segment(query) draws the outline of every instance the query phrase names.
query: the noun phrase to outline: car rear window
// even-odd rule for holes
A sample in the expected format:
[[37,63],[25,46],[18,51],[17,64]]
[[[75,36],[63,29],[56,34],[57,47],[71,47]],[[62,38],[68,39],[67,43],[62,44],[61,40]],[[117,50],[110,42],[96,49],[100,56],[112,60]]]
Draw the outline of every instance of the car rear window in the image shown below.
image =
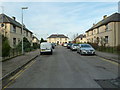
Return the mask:
[[81,45],[82,48],[88,48],[92,46],[89,45]]
[[74,46],[78,46],[78,44],[74,44]]

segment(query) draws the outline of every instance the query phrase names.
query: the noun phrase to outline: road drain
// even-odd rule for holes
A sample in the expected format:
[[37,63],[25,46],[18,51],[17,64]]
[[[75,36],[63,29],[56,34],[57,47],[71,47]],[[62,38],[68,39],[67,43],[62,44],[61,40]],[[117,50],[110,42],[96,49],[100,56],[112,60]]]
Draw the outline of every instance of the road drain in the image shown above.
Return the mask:
[[[95,80],[102,88],[120,88],[120,80],[116,79],[109,79],[105,80]],[[115,90],[116,90],[117,89],[115,89]]]

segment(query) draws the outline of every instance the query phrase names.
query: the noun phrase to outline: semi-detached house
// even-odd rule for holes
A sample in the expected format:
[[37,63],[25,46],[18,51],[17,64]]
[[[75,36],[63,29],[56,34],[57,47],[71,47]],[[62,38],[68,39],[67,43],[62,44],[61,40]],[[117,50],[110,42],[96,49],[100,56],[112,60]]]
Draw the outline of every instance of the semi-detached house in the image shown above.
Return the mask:
[[68,43],[68,37],[63,34],[54,34],[50,35],[47,39],[47,42],[54,43],[62,45],[64,43]]
[[[11,47],[14,48],[22,39],[22,25],[18,22],[17,22],[15,17],[10,18],[10,17],[4,14],[0,14],[0,24],[4,23],[2,24],[5,26],[1,27],[0,28],[0,33],[7,37],[9,41]],[[31,44],[32,46],[32,35],[33,33],[24,26],[23,31],[23,37],[26,37]]]
[[106,15],[102,18],[104,19],[98,22],[98,23],[93,25],[93,27],[86,31],[86,36],[87,42],[94,43],[98,43],[98,45],[112,46],[116,46],[120,45],[120,13],[116,13],[112,14],[113,15],[107,17]]

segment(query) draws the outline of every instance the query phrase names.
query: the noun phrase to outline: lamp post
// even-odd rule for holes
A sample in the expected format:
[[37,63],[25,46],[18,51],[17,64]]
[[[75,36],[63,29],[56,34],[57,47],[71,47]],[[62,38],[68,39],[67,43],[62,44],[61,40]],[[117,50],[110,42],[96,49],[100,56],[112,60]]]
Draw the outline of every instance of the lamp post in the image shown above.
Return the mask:
[[23,11],[24,9],[28,9],[28,7],[23,7],[21,8],[22,10],[22,54],[24,54],[23,41]]

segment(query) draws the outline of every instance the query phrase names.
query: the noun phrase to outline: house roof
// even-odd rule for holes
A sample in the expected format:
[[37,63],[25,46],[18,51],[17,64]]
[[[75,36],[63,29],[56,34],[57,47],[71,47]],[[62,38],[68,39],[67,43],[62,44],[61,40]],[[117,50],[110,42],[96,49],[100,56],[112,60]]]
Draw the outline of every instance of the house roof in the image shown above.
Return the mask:
[[92,27],[87,31],[86,32],[90,31],[103,25],[106,25],[111,22],[120,22],[120,13],[115,13],[110,16],[98,22],[97,24],[93,25],[93,27]]
[[[22,26],[22,24],[21,24],[15,20],[14,20],[8,16],[4,14],[0,14],[0,23],[3,23],[1,22],[6,23],[10,23],[17,26],[21,28]],[[24,29],[25,30],[26,30],[32,33],[33,32],[29,31],[25,26]]]
[[80,35],[75,38],[75,39],[80,38],[85,38],[87,36],[83,34],[80,34]]
[[62,34],[53,34],[48,37],[49,38],[68,38],[68,37]]
[[36,39],[39,41],[39,40],[36,36],[32,35],[34,36],[31,38]]

